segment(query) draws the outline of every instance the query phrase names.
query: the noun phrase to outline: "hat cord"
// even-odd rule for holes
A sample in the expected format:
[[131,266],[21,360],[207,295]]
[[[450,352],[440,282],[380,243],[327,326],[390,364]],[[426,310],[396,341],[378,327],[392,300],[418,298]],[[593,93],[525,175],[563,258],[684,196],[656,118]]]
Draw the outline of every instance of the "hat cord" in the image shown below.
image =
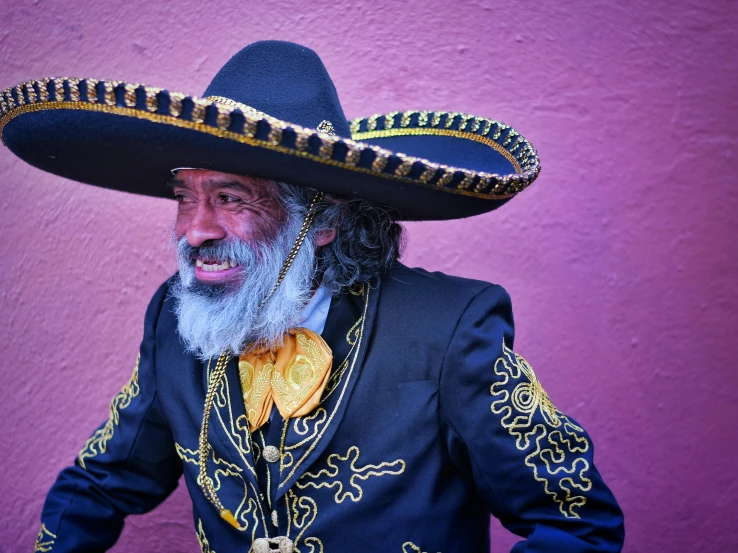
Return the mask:
[[[198,482],[205,496],[217,509],[221,517],[238,530],[243,530],[232,512],[224,507],[217,495],[212,480],[207,474],[208,455],[211,449],[208,439],[209,421],[216,391],[224,375],[231,356],[230,347],[220,355],[209,381],[205,399],[204,409],[199,441],[198,463],[199,467]],[[294,244],[283,265],[276,283],[260,304],[259,308],[263,307],[276,291],[284,279],[306,237],[315,217],[317,212],[315,205],[324,198],[324,193],[318,190],[313,197],[300,230]]]

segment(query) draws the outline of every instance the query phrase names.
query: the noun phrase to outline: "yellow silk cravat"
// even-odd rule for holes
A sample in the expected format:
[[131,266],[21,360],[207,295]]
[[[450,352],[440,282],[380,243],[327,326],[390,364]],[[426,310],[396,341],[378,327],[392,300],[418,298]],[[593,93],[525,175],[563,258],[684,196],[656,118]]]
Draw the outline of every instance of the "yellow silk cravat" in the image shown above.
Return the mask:
[[267,348],[258,349],[239,356],[239,373],[242,392],[251,433],[269,420],[272,407],[275,403],[283,419],[305,416],[318,405],[329,377],[332,364],[332,352],[330,348],[320,336],[306,328],[296,328],[288,331],[285,335],[282,347],[275,352]]

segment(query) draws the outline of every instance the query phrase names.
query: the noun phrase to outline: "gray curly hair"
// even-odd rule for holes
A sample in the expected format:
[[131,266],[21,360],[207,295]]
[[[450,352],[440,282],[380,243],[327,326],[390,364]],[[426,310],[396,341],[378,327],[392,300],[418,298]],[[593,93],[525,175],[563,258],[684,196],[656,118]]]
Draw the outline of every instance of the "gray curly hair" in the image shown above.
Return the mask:
[[[317,212],[307,238],[312,241],[316,235],[335,229],[336,235],[332,242],[316,250],[316,278],[334,295],[361,282],[376,282],[402,255],[405,245],[404,228],[394,220],[397,214],[392,208],[377,205],[362,199],[344,199],[326,195],[316,206]],[[287,212],[305,214],[316,191],[311,189],[278,182],[281,203]]]

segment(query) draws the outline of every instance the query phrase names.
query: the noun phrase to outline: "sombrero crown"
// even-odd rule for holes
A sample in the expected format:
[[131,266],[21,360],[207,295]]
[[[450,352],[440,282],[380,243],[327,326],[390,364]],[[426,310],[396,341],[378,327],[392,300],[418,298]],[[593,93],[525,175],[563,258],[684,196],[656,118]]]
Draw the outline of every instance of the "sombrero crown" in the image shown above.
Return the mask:
[[497,121],[460,113],[433,111],[394,112],[346,121],[332,81],[318,55],[310,49],[288,42],[264,41],[247,46],[227,62],[208,87],[203,98],[139,84],[83,78],[55,78],[24,82],[0,93],[0,137],[14,153],[37,168],[85,183],[152,196],[168,196],[165,184],[175,167],[197,167],[267,178],[307,186],[344,197],[359,197],[397,209],[399,220],[450,219],[478,214],[497,208],[534,181],[541,167],[533,145],[512,128]]

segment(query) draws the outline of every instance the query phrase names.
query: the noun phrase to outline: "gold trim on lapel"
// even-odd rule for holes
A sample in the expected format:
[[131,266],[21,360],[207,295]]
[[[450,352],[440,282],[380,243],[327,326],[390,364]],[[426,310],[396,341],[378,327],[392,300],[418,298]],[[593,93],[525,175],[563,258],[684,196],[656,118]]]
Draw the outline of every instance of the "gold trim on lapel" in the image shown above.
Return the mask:
[[[234,356],[228,363],[228,367],[216,393],[211,418],[210,436],[216,435],[220,443],[219,454],[225,460],[244,468],[244,474],[253,487],[258,489],[258,482],[255,469],[254,452],[238,376],[237,364],[238,358]],[[210,362],[203,373],[203,385],[206,390],[210,375]]]
[[[356,342],[353,354],[343,375],[332,394],[338,394],[332,409],[328,408],[328,404],[324,404],[308,417],[317,417],[316,428],[320,421],[322,425],[309,445],[305,443],[306,449],[293,451],[283,456],[280,466],[280,480],[275,499],[279,499],[305,472],[320,456],[330,442],[344,416],[354,388],[359,378],[374,322],[381,284],[373,288],[364,283],[363,292],[364,299],[360,327],[349,330],[349,336],[353,335]],[[285,441],[288,425],[295,422],[288,420],[283,433],[281,451],[284,451]],[[322,414],[321,409],[327,412],[327,418]],[[289,460],[288,465],[284,463],[286,456]]]

